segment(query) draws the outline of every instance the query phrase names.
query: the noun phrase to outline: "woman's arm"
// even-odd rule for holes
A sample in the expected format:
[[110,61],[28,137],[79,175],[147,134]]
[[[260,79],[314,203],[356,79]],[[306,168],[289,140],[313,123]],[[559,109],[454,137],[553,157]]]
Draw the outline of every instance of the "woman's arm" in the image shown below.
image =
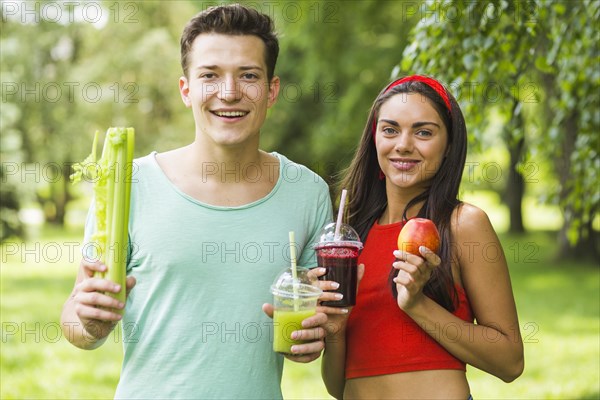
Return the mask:
[[[413,296],[413,301],[407,302],[404,311],[449,352],[462,361],[496,376],[506,382],[512,381],[521,375],[524,366],[523,347],[515,304],[506,260],[499,240],[486,214],[475,206],[465,204],[454,212],[452,220],[452,232],[454,240],[453,253],[459,267],[459,272],[477,323],[473,324],[464,321],[449,312],[419,291],[411,290],[410,286],[416,283],[404,276],[404,286]],[[419,268],[431,268],[427,262]],[[436,255],[425,253],[426,259]]]
[[[323,355],[321,371],[322,377],[329,394],[338,399],[342,399],[346,383],[345,374],[346,346],[346,330],[350,309],[331,307],[321,307],[328,315],[329,320],[326,326],[325,349]],[[357,272],[357,286],[364,276],[365,268],[364,264],[359,264]],[[332,285],[335,283],[328,281],[320,281],[321,289],[328,290],[337,289]],[[322,275],[323,271],[318,273]]]
[[321,370],[322,378],[329,394],[338,399],[342,399],[345,386],[345,368],[346,348],[345,329],[348,315],[330,315],[327,330],[327,335],[325,339],[325,352],[324,350]]

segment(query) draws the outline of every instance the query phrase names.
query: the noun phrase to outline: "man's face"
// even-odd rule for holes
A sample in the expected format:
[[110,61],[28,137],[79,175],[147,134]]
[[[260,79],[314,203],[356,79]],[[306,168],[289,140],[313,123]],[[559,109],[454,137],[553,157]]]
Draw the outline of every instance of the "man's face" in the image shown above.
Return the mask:
[[267,68],[265,60],[265,46],[260,38],[250,35],[228,35],[207,33],[198,35],[193,43],[189,59],[188,77],[181,77],[179,82],[181,95],[186,106],[192,108],[196,127],[196,134],[220,146],[246,145],[255,141],[258,148],[259,131],[264,122],[267,111],[276,101],[279,89],[279,80],[276,76],[269,83],[267,75]]

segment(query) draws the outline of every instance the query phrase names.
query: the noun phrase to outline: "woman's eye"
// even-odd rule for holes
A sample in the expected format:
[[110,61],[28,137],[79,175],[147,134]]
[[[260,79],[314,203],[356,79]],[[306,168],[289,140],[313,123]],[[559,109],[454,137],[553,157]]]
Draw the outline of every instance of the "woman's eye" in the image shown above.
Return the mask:
[[392,135],[396,133],[395,129],[394,129],[390,127],[384,127],[382,130],[383,133],[387,135]]
[[424,130],[420,130],[422,131],[418,131],[417,134],[419,136],[427,137],[432,136],[432,133],[430,131]]

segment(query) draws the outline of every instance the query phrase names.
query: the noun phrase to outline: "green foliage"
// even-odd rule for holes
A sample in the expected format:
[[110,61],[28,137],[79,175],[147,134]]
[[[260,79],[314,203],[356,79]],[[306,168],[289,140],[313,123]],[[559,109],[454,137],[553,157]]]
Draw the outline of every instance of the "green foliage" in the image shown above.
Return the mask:
[[[534,162],[545,178],[536,183],[535,192],[549,201],[561,204],[570,230],[582,236],[600,201],[597,173],[599,165],[598,110],[598,37],[598,2],[537,1],[477,1],[459,0],[436,2],[366,0],[350,2],[336,1],[271,2],[241,1],[273,17],[281,37],[281,51],[276,71],[283,83],[278,103],[271,109],[261,137],[263,149],[279,151],[312,168],[332,184],[352,157],[373,99],[394,73],[418,72],[436,75],[447,83],[464,108],[475,152],[490,146],[488,138],[498,134],[507,149],[525,137],[528,153],[521,158],[520,170],[526,170]],[[1,162],[17,162],[19,170],[36,170],[37,174],[12,174],[7,179],[24,204],[39,201],[60,223],[69,202],[81,194],[62,179],[52,180],[40,172],[53,162],[63,177],[69,176],[71,163],[84,157],[92,132],[110,126],[134,126],[137,132],[136,157],[154,150],[165,151],[193,141],[194,125],[190,110],[183,106],[176,86],[181,72],[179,61],[179,38],[183,27],[192,15],[218,2],[190,1],[162,2],[94,2],[85,17],[83,3],[41,1],[30,7],[29,18],[2,7],[0,70],[2,75]],[[42,10],[47,3],[62,10],[63,20],[57,21]],[[92,23],[95,7],[100,7],[101,19]],[[499,191],[502,181],[489,186]],[[14,2],[19,8],[26,3]]]
[[390,79],[389,71],[407,44],[407,35],[417,19],[407,16],[404,3],[396,1],[375,1],[345,2],[337,0],[324,2],[312,1],[287,3],[283,2],[274,3],[273,13],[281,36],[281,50],[276,73],[281,77],[282,87],[278,102],[274,107],[263,130],[262,143],[265,148],[284,152],[292,159],[309,166],[331,183],[337,182],[336,174],[348,165],[363,129],[370,106],[379,91]]
[[[2,18],[0,70],[2,77],[2,141],[14,143],[12,151],[18,154],[18,173],[8,177],[13,183],[34,186],[40,201],[50,201],[53,209],[64,211],[74,192],[68,183],[71,164],[84,156],[94,131],[110,126],[132,125],[145,134],[139,136],[137,153],[142,155],[157,147],[166,149],[189,143],[193,138],[193,121],[179,98],[177,83],[180,74],[178,40],[183,24],[196,12],[189,2],[166,3],[162,2],[94,2],[91,7],[83,7],[81,3],[35,2],[29,5],[23,2],[14,2],[2,8]],[[61,179],[51,179],[43,172],[53,165]],[[65,17],[60,21],[55,18],[57,14]],[[25,170],[35,172],[21,174]],[[63,214],[57,222],[62,223]]]
[[[102,19],[96,24],[79,17],[61,24],[43,13],[44,2],[39,2],[27,23],[19,12],[3,16],[1,72],[10,90],[3,95],[3,110],[9,110],[11,118],[3,132],[19,139],[24,162],[46,164],[53,161],[69,170],[70,163],[84,157],[90,133],[108,126],[134,126],[138,133],[136,156],[143,155],[152,150],[164,151],[193,141],[194,125],[191,113],[181,102],[176,83],[181,74],[179,62],[179,37],[185,23],[196,13],[218,2],[189,1],[165,2],[107,2],[93,3],[101,8]],[[278,2],[245,2],[274,18],[281,37],[281,53],[276,72],[282,79],[281,94],[262,132],[262,148],[283,152],[294,160],[308,165],[332,183],[334,174],[346,166],[352,155],[372,101],[380,88],[387,83],[390,71],[407,42],[408,32],[417,19],[407,15],[403,2],[372,0],[348,3],[339,1]],[[36,186],[43,186],[44,197],[59,203],[60,197],[70,200],[59,188],[53,189],[42,179]],[[59,5],[64,15],[82,15],[82,6]],[[72,188],[62,187],[73,195]]]
[[600,141],[600,97],[598,93],[600,78],[597,26],[600,15],[600,4],[596,1],[567,2],[561,1],[507,1],[491,0],[475,2],[462,0],[445,0],[421,4],[420,10],[422,17],[412,33],[411,44],[406,48],[396,73],[417,72],[435,76],[446,82],[463,107],[473,144],[480,147],[489,126],[489,114],[499,114],[503,121],[503,140],[509,149],[524,138],[529,148],[528,161],[543,166],[550,159],[559,185],[546,187],[545,199],[557,199],[565,214],[565,221],[572,244],[586,239],[590,232],[591,222],[597,214],[600,203],[600,195],[598,178]]
[[[600,188],[597,174],[600,168],[600,95],[597,91],[600,86],[600,61],[598,23],[600,19],[600,3],[588,0],[571,4],[567,7],[559,2],[554,3],[552,7],[544,7],[541,11],[544,22],[553,19],[564,21],[563,24],[545,24],[544,28],[548,42],[548,57],[544,78],[547,90],[552,96],[547,98],[550,120],[547,127],[552,137],[559,140],[550,141],[551,155],[563,160],[558,167],[567,169],[569,178],[563,184],[564,193],[561,197],[562,205],[569,205],[567,219],[572,222],[567,234],[573,244],[581,235],[588,236],[591,232],[585,227],[590,225],[600,208]],[[575,135],[563,128],[576,130]]]

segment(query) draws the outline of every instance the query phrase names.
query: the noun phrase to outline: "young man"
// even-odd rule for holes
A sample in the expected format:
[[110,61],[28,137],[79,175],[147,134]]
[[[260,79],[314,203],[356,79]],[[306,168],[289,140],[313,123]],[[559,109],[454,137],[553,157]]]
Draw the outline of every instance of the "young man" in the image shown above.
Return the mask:
[[[238,5],[210,8],[195,16],[184,29],[181,41],[183,75],[178,83],[184,104],[192,110],[195,122],[195,140],[190,145],[164,153],[154,153],[136,160],[129,227],[130,251],[128,259],[127,304],[121,304],[101,292],[118,292],[120,288],[108,280],[93,277],[93,272],[105,270],[106,266],[83,259],[73,292],[64,307],[62,317],[63,329],[69,340],[78,347],[89,349],[101,346],[121,316],[110,308],[125,310],[122,320],[124,352],[123,367],[115,398],[279,398],[283,358],[272,351],[271,321],[261,310],[261,305],[271,301],[270,286],[281,270],[289,265],[288,231],[295,231],[300,265],[311,267],[316,264],[311,246],[323,225],[331,219],[331,203],[327,186],[316,174],[278,154],[259,151],[259,134],[269,108],[277,101],[280,79],[274,75],[278,44],[270,17]],[[318,357],[323,347],[325,314],[319,313],[303,322],[302,337],[313,337],[312,341],[298,347],[291,360],[308,362]],[[94,226],[90,217],[86,226],[87,237]]]

